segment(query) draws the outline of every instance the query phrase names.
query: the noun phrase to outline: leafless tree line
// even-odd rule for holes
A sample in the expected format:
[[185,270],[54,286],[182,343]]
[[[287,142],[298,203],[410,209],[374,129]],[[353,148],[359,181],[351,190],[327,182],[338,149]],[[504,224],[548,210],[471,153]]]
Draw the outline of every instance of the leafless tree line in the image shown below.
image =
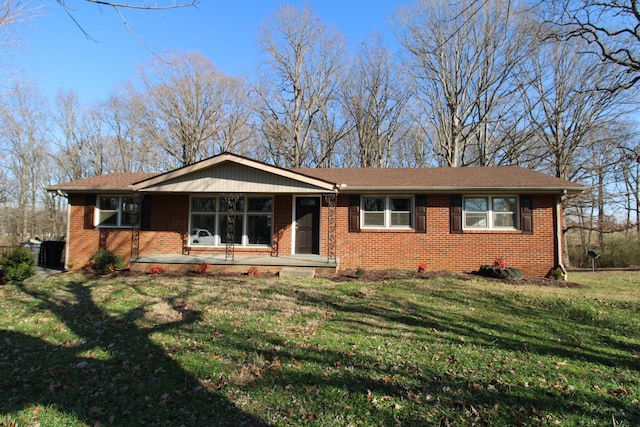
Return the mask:
[[[350,51],[341,32],[320,20],[309,7],[281,6],[258,33],[261,61],[254,75],[237,77],[227,75],[201,54],[177,52],[154,58],[139,69],[138,78],[115,89],[109,98],[94,105],[85,105],[74,91],[60,91],[53,100],[42,99],[36,88],[21,83],[5,91],[0,110],[0,201],[6,214],[1,232],[24,238],[46,232],[64,234],[59,199],[43,192],[48,184],[117,171],[164,171],[198,161],[227,150],[285,167],[360,167],[485,166],[517,164],[590,185],[593,191],[567,205],[575,226],[602,231],[606,222],[639,224],[640,147],[632,131],[632,117],[636,104],[634,50],[639,44],[627,35],[626,63],[617,52],[603,53],[607,44],[594,26],[592,9],[602,2],[549,0],[541,2],[505,0],[472,1],[418,0],[397,11],[392,21],[399,51],[389,49],[379,34],[373,34]],[[46,207],[47,215],[36,215]]]

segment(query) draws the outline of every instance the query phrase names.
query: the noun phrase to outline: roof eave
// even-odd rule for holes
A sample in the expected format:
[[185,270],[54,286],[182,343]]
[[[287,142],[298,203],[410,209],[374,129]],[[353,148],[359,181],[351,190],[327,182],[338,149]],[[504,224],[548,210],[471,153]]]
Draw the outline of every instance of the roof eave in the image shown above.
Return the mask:
[[323,190],[331,192],[335,192],[335,183],[330,182],[286,169],[260,162],[244,157],[228,153],[224,153],[203,161],[172,171],[162,174],[134,183],[132,187],[134,191],[139,191],[184,175],[217,165],[228,161],[245,166],[258,169],[277,175],[318,187]]
[[59,187],[53,186],[51,187],[47,187],[47,192],[58,192],[66,194],[73,193],[110,193],[119,192],[117,193],[129,192],[134,193],[133,189],[129,186],[125,187]]
[[511,193],[564,194],[579,194],[585,191],[588,187],[573,187],[569,188],[565,187],[472,187],[436,187],[414,186],[386,186],[382,187],[360,186],[344,186],[339,186],[340,191],[344,193],[383,193],[396,192],[429,193],[444,193],[448,194],[455,193]]

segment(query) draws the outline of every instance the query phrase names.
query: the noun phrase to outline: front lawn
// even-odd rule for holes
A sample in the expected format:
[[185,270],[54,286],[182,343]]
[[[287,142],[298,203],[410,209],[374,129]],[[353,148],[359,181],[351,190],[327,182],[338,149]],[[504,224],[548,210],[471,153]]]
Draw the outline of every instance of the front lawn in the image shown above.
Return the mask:
[[325,279],[286,279],[238,276],[126,276],[95,280],[68,273],[30,284],[0,286],[0,426],[206,426],[210,425],[437,426],[495,425],[640,426],[640,273],[580,273],[569,277],[587,288],[560,288],[445,277],[333,282]]

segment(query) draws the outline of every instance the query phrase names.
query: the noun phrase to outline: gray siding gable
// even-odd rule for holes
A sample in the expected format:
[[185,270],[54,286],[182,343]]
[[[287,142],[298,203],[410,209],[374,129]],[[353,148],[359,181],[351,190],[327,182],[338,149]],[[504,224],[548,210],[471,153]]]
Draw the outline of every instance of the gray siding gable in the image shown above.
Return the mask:
[[317,186],[290,178],[278,175],[256,168],[233,162],[226,162],[179,176],[157,184],[146,187],[141,191],[149,192],[196,193],[257,193],[266,194],[289,193],[311,193],[326,192],[327,190]]

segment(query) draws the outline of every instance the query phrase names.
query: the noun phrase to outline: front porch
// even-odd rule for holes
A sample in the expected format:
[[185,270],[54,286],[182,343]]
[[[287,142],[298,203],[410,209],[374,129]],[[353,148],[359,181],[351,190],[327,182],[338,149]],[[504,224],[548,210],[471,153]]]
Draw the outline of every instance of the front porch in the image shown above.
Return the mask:
[[329,260],[326,256],[312,255],[265,256],[236,255],[230,259],[223,254],[200,254],[196,255],[186,254],[152,254],[130,259],[131,271],[147,272],[154,266],[161,266],[165,272],[184,272],[195,271],[197,265],[204,264],[208,265],[207,271],[220,272],[246,273],[252,267],[257,268],[260,273],[280,274],[284,271],[290,272],[294,270],[298,272],[306,272],[310,275],[326,277],[336,275],[339,263],[339,259]]

